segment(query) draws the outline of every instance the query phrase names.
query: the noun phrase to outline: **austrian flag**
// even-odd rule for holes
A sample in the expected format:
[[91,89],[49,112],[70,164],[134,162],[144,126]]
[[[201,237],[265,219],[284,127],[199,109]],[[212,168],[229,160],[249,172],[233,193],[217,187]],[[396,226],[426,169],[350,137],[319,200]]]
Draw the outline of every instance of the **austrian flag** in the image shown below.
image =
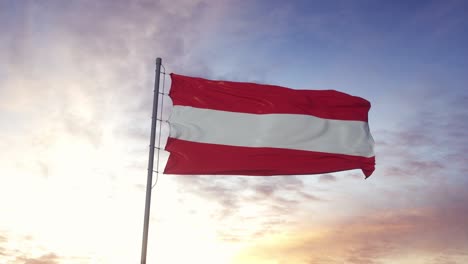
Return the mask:
[[277,86],[225,81],[217,81],[171,74],[172,82],[170,94],[174,106],[169,120],[171,131],[165,149],[171,153],[165,169],[165,174],[256,175],[262,176],[279,175],[317,174],[355,169],[361,169],[366,177],[370,176],[374,170],[375,163],[374,142],[369,130],[368,115],[370,104],[367,100],[332,90],[297,90]]

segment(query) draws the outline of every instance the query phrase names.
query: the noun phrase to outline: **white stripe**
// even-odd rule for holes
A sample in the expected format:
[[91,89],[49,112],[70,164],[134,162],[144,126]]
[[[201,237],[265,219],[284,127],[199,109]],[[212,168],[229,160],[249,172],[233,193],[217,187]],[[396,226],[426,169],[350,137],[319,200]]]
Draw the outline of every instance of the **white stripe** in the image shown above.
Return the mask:
[[170,118],[171,128],[170,137],[194,142],[249,147],[268,147],[342,154],[369,157],[374,156],[374,142],[369,130],[368,123],[361,121],[349,121],[326,119],[308,115],[288,114],[265,114],[261,115],[203,109],[184,106],[174,106]]

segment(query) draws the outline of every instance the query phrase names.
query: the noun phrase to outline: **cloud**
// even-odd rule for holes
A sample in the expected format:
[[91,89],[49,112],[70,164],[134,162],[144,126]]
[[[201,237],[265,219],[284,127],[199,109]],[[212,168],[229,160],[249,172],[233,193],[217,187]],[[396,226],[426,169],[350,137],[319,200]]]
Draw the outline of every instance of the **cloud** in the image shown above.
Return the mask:
[[6,256],[7,254],[7,249],[2,246],[8,242],[6,241],[8,241],[6,237],[0,235],[0,256]]
[[[127,0],[101,1],[82,0],[70,2],[48,0],[44,1],[18,1],[0,4],[0,50],[0,115],[0,145],[4,151],[0,152],[0,174],[3,178],[0,192],[22,205],[25,196],[15,191],[18,181],[28,181],[32,196],[41,191],[39,203],[44,205],[43,211],[71,219],[70,225],[78,223],[82,230],[93,230],[99,222],[87,222],[89,212],[99,207],[102,203],[121,204],[119,198],[125,196],[124,211],[131,210],[129,201],[137,195],[127,187],[145,183],[144,177],[134,177],[145,171],[151,110],[155,57],[161,56],[168,72],[190,69],[198,73],[212,70],[191,57],[199,52],[197,46],[210,38],[211,28],[225,13],[224,1],[207,4],[203,1],[182,0],[168,1]],[[48,249],[56,242],[49,238],[57,233],[45,231],[52,225],[47,214],[41,212],[39,219],[29,219],[23,215],[34,214],[36,203],[29,203],[0,221],[1,225],[14,234],[20,232],[22,223],[27,231],[35,233],[38,244],[44,245],[44,255],[13,254],[9,247],[10,243],[0,245],[2,254],[18,256],[21,263],[59,263],[58,255],[65,254],[62,250]],[[63,248],[71,248],[73,253],[94,246],[86,242],[74,247],[76,239],[63,240]],[[65,206],[69,214],[63,214],[61,206],[76,198],[81,205],[91,198],[90,206]],[[98,211],[105,217],[111,217],[111,207],[106,206],[106,211]],[[14,207],[4,199],[0,205],[8,210]],[[65,200],[47,199],[58,192]],[[133,228],[122,228],[121,232],[132,233]],[[119,246],[112,243],[106,246],[106,250]],[[129,216],[132,220],[141,218]],[[10,264],[14,259],[5,260]],[[130,250],[124,254],[133,254]]]
[[[451,177],[461,177],[460,173],[467,168],[466,162],[461,161],[465,155],[468,143],[468,112],[465,106],[467,102],[467,93],[461,90],[455,90],[453,94],[442,93],[437,87],[432,90],[426,91],[426,99],[415,107],[412,114],[400,120],[400,125],[393,130],[388,130],[383,133],[377,132],[377,136],[384,138],[385,144],[380,144],[377,140],[377,164],[385,176],[409,179],[414,178],[425,178],[427,183],[431,181],[438,182],[444,174]],[[409,96],[409,100],[415,100],[414,96]]]
[[[209,72],[211,69],[192,56],[199,53],[199,45],[209,39],[216,21],[226,12],[226,1],[207,4],[203,1],[154,1],[138,0],[99,1],[81,0],[68,3],[54,0],[42,1],[26,1],[3,5],[0,18],[0,29],[7,33],[0,36],[0,58],[4,63],[5,74],[0,74],[0,118],[5,121],[0,126],[2,138],[1,146],[8,145],[9,150],[0,153],[0,165],[2,172],[7,168],[17,174],[30,174],[51,177],[68,177],[58,172],[57,167],[64,166],[55,157],[74,153],[74,159],[80,160],[82,168],[101,172],[107,177],[114,175],[116,170],[105,164],[111,159],[123,159],[122,166],[118,173],[145,169],[141,161],[146,160],[151,112],[155,57],[162,57],[168,73],[185,69]],[[166,97],[164,112],[169,113],[170,105]],[[167,126],[162,129],[163,139],[168,133]],[[169,85],[166,75],[166,93]]]
[[19,264],[53,264],[66,263],[61,261],[63,259],[54,253],[50,252],[36,257],[31,257],[31,252],[27,252],[26,248],[15,248],[18,243],[23,246],[35,246],[40,248],[30,236],[18,237],[9,237],[0,235],[0,260],[6,261],[6,263]]
[[[237,176],[220,176],[180,176],[174,179],[179,183],[180,191],[184,193],[191,193],[219,203],[223,209],[231,209],[225,212],[231,213],[244,203],[259,203],[263,201],[272,201],[274,206],[279,207],[287,207],[292,209],[291,206],[306,201],[319,201],[320,199],[306,191],[306,187],[300,177],[292,176],[263,177]],[[229,216],[222,214],[221,216]]]
[[330,174],[324,174],[320,176],[319,179],[320,182],[333,182],[337,181],[337,179],[334,175]]
[[59,264],[59,257],[53,253],[48,253],[50,254],[43,255],[37,258],[32,258],[18,257],[16,260],[17,263],[32,264]]
[[468,245],[468,235],[465,221],[468,217],[468,211],[463,204],[467,202],[468,198],[466,194],[458,195],[459,203],[449,199],[434,207],[399,209],[377,212],[373,214],[357,215],[337,224],[332,224],[321,227],[311,227],[296,231],[284,242],[261,244],[243,254],[247,256],[259,256],[262,261],[274,261],[281,263],[288,260],[297,263],[412,263],[411,258],[418,258],[428,263],[434,259],[443,259],[460,263],[467,260],[466,249]]
[[300,206],[312,202],[322,202],[323,200],[311,192],[299,177],[293,176],[262,177],[240,176],[216,176],[179,176],[175,178],[179,186],[179,193],[186,195],[195,195],[218,205],[213,216],[220,228],[217,236],[226,241],[244,241],[280,231],[282,225],[295,219],[295,213],[300,213]]

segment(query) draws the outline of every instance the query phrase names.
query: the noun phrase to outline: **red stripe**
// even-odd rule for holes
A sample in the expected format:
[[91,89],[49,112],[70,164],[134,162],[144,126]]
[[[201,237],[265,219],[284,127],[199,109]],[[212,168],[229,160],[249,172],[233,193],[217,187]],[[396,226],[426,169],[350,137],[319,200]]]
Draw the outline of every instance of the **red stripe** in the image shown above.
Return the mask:
[[375,157],[368,158],[364,157],[297,150],[273,148],[260,148],[231,146],[192,142],[173,138],[169,138],[165,149],[171,153],[165,169],[164,173],[169,174],[191,174],[208,175],[212,174],[235,175],[255,175],[260,176],[317,174],[356,169],[361,169],[366,176],[366,178],[371,175],[374,170],[375,162]]
[[208,80],[200,78],[189,77],[175,74],[171,74],[172,83],[171,88],[170,95],[175,105],[188,106],[225,111],[258,114],[272,114],[276,113],[312,115],[317,117],[329,119],[346,120],[367,121],[370,107],[370,102],[362,98],[350,95],[333,90],[296,90],[278,86],[248,83]]

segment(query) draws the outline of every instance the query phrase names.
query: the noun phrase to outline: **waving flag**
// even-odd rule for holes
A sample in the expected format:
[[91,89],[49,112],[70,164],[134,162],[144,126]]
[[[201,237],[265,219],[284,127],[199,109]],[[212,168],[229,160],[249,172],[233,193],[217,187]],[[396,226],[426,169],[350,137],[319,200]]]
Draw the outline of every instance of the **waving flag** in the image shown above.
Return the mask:
[[361,169],[367,178],[374,171],[375,157],[373,148],[374,144],[368,125],[368,112],[371,104],[364,99],[333,90],[296,90],[277,86],[235,82],[217,81],[171,74],[172,82],[170,93],[174,106],[169,120],[171,129],[166,148],[170,155],[165,170],[165,174],[211,174],[234,175],[258,175],[262,176],[277,175],[317,174],[355,169]]

